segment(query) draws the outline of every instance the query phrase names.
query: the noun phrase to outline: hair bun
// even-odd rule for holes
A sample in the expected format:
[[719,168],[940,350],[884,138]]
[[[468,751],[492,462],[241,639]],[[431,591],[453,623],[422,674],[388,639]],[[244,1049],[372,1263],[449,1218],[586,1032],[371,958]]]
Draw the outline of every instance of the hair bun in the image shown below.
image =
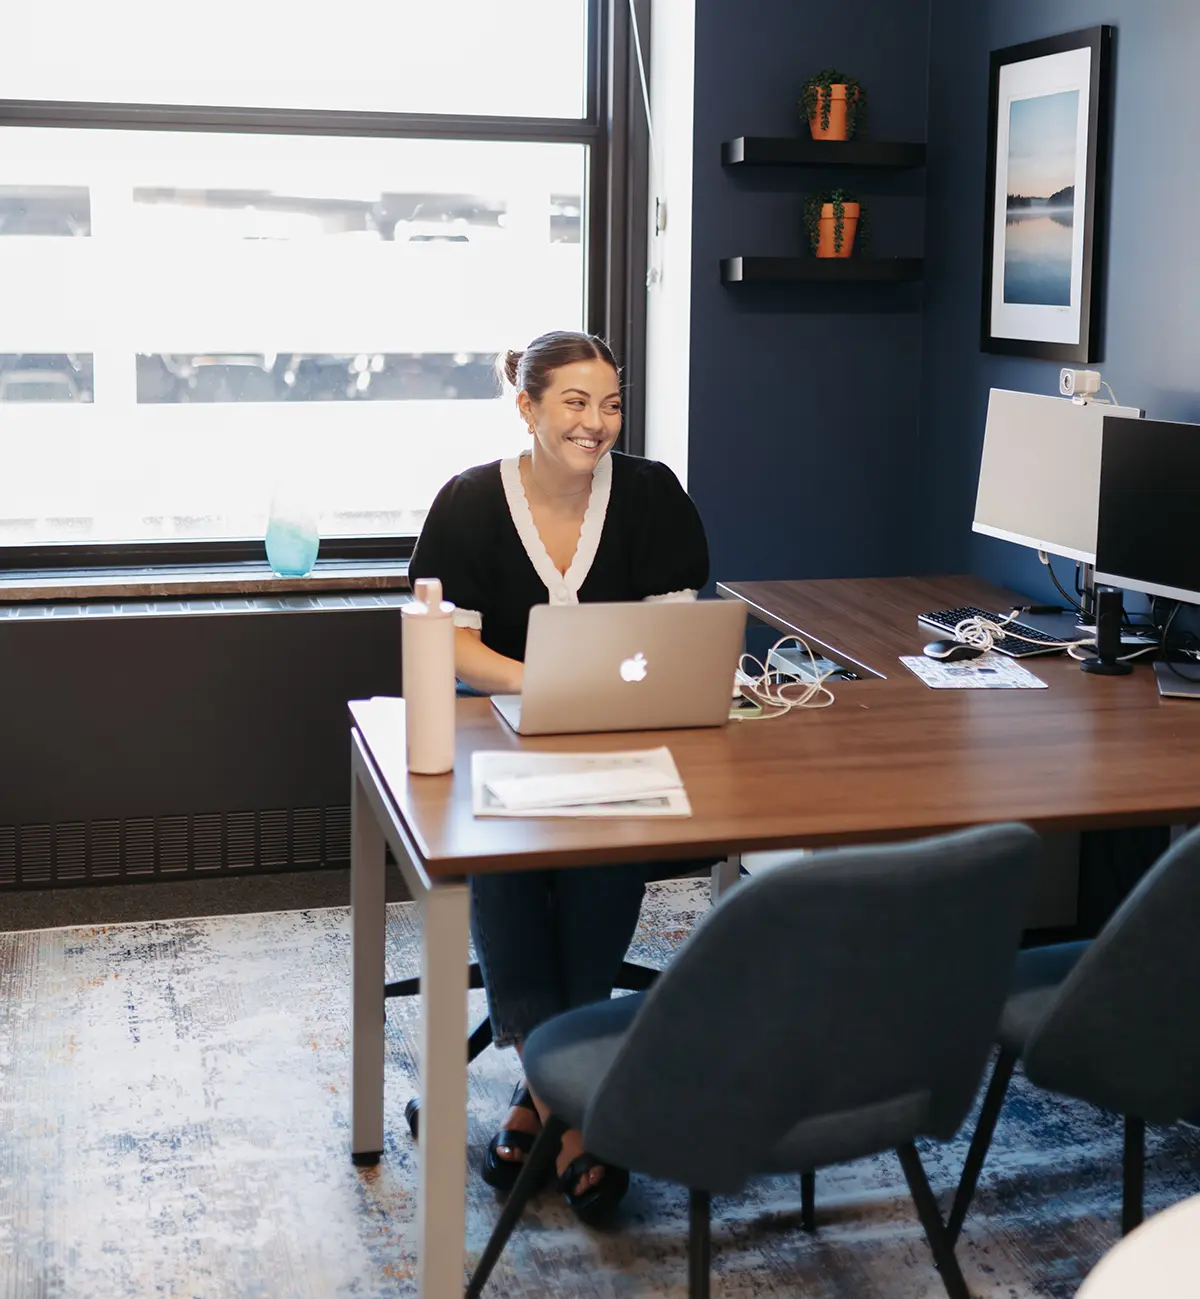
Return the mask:
[[583,361],[601,360],[610,366],[619,386],[620,370],[609,345],[600,337],[572,331],[554,331],[537,337],[522,351],[510,350],[499,352],[496,357],[495,369],[502,388],[505,382],[519,392],[526,392],[532,402],[540,402],[551,383],[555,371],[564,366]]

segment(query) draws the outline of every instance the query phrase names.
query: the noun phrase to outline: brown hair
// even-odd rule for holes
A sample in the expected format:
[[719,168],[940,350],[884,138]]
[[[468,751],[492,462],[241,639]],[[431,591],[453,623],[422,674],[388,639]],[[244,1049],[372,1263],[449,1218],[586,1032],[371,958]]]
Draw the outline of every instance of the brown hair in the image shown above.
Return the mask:
[[540,400],[550,385],[553,373],[560,367],[580,361],[599,360],[606,361],[620,378],[620,371],[609,344],[600,336],[568,331],[554,331],[537,337],[522,351],[509,350],[498,355],[496,366],[499,375],[518,391],[526,391],[535,402]]

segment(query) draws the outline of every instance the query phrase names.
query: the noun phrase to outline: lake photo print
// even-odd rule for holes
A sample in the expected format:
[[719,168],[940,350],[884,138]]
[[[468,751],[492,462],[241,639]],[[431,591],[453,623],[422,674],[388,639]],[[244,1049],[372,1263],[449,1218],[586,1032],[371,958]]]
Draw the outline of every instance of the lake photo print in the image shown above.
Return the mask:
[[1065,362],[1091,362],[1100,351],[1111,101],[1113,27],[1099,26],[991,51],[990,62],[981,350]]
[[1003,265],[1003,299],[1004,303],[1070,307],[1080,95],[1077,89],[1057,93],[1014,100],[1010,107],[1007,189]]

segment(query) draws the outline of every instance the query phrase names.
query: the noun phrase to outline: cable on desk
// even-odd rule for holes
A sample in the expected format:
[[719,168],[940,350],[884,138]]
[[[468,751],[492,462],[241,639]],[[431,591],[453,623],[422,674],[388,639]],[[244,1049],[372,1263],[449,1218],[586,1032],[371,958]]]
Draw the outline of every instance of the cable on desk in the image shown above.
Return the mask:
[[999,621],[975,616],[961,620],[953,630],[953,638],[986,651],[992,649],[996,641],[1003,638],[1011,638],[1047,649],[1068,649],[1079,646],[1095,646],[1095,638],[1087,638],[1071,641],[1048,641],[1040,637],[1030,637],[1012,629],[1010,625],[1018,616],[1021,610],[1015,610]]
[[[768,651],[767,660],[784,645],[794,643],[808,655],[812,668],[811,680],[798,672],[789,673],[785,667],[772,672],[752,654],[744,653],[739,660],[738,675],[740,694],[760,705],[763,711],[755,714],[731,714],[732,719],[740,721],[771,720],[798,708],[824,708],[836,702],[833,693],[824,683],[833,674],[832,670],[822,673],[817,669],[815,656],[810,646],[799,636],[789,635],[780,638]],[[746,669],[748,664],[760,670],[757,678]],[[772,676],[792,677],[784,681],[771,681]],[[792,693],[798,688],[800,693]]]

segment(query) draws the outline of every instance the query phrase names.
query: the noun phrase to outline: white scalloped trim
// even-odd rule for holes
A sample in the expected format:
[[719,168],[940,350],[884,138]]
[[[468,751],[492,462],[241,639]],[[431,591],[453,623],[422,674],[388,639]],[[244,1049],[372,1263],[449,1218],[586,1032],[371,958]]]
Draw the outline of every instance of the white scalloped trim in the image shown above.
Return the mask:
[[694,589],[682,589],[676,591],[644,597],[643,602],[690,602],[696,600],[698,592]]
[[453,626],[467,629],[482,630],[482,617],[480,612],[456,607],[452,616]]
[[566,574],[560,573],[546,550],[536,527],[520,475],[519,456],[501,460],[501,476],[509,511],[521,542],[536,572],[546,587],[551,604],[578,604],[578,593],[595,559],[602,533],[611,492],[612,472],[611,456],[606,453],[593,470],[592,486],[575,553]]

